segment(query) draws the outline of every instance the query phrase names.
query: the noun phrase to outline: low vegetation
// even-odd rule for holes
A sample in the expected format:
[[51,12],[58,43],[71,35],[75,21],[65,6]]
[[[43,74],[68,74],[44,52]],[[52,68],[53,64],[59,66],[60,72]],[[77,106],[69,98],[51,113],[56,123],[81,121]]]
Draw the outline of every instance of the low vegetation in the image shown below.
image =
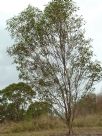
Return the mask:
[[19,122],[7,122],[4,124],[2,124],[1,129],[0,129],[2,133],[15,133],[29,131],[27,132],[32,131],[40,131],[44,130],[43,131],[47,130],[56,129],[66,128],[66,125],[59,119],[55,117],[51,117],[43,116],[42,117],[35,119],[31,120],[27,120]]
[[93,115],[81,116],[76,119],[75,118],[74,125],[75,126],[80,128],[81,127],[102,127],[102,114],[97,114]]
[[[0,108],[0,122],[0,133],[3,135],[0,135],[1,136],[10,136],[15,135],[20,136],[21,134],[26,136],[44,136],[50,136],[52,133],[52,136],[56,134],[59,135],[62,133],[64,134],[66,132],[67,134],[67,127],[65,123],[52,109],[52,105],[47,102],[49,101],[34,101],[36,102],[31,101],[31,105],[29,102],[29,106],[25,109],[22,110],[22,106],[16,107],[17,102],[15,102],[18,98],[19,100],[21,105],[26,102],[24,98],[23,101],[18,97],[14,97],[15,92],[18,85],[12,84],[14,85],[13,89],[10,89],[13,91],[8,91],[7,92],[8,88],[1,91],[2,96]],[[73,123],[73,128],[75,133],[85,133],[84,129],[85,130],[89,130],[92,129],[91,133],[92,132],[100,132],[101,134],[102,124],[102,109],[100,108],[102,104],[102,95],[100,94],[97,95],[93,93],[88,93],[88,94],[80,98],[77,102],[77,107],[75,117],[75,119]],[[11,104],[14,105],[14,110],[13,107],[9,108]],[[17,94],[19,97],[19,95],[20,90]],[[11,103],[8,103],[8,99],[9,97],[9,102]],[[19,83],[20,85],[23,83]],[[26,96],[25,98],[28,96],[26,94]],[[12,85],[9,86],[12,87]],[[17,107],[18,110],[16,110]],[[89,131],[88,131],[89,133],[91,132]],[[20,89],[23,87],[19,88]],[[12,99],[15,98],[14,100]],[[6,96],[5,94],[6,92]],[[26,131],[26,135],[25,133]]]
[[[53,117],[43,116],[42,117],[35,119],[31,120],[27,120],[19,122],[6,122],[5,124],[1,124],[0,131],[0,136],[22,136],[20,135],[29,136],[53,136],[58,135],[56,136],[67,133],[67,128],[64,122],[58,118],[57,117]],[[74,122],[73,127],[74,125],[74,133],[79,134],[79,133],[82,134],[102,134],[102,117],[99,113],[98,115],[94,114],[96,115],[88,115],[84,117],[82,116],[78,117]]]

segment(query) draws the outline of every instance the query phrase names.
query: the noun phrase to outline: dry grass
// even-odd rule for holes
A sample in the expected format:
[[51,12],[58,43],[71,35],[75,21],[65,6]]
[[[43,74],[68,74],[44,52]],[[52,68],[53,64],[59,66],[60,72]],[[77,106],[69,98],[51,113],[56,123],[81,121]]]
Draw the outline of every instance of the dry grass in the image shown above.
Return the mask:
[[57,136],[62,134],[63,135],[66,131],[67,130],[59,129],[55,129],[57,130],[52,130],[38,131],[30,131],[32,132],[28,131],[30,132],[26,132],[12,133],[4,133],[0,134],[0,136]]
[[79,127],[102,127],[102,115],[98,115],[94,114],[96,115],[90,115],[78,117],[79,118],[75,119],[74,124],[74,126]]
[[53,117],[46,117],[44,116],[38,119],[32,120],[27,120],[17,123],[12,122],[6,123],[7,124],[1,126],[0,128],[0,132],[3,133],[15,133],[22,132],[27,131],[25,132],[29,131],[27,132],[32,131],[38,131],[56,129],[65,128],[66,126],[62,121],[57,118]]
[[[38,131],[32,131],[26,132],[12,133],[0,133],[0,136],[65,136],[63,135],[67,133],[67,129],[52,129],[54,130],[50,130]],[[102,136],[102,128],[100,127],[95,127],[91,128],[74,128],[74,133],[80,136],[98,136],[96,135],[101,136]]]
[[[32,120],[27,120],[22,122],[16,123],[10,122],[12,123],[6,123],[5,125],[1,125],[0,128],[0,136],[59,136],[57,135],[63,136],[64,133],[67,133],[67,129],[65,124],[60,120],[58,118],[52,117],[54,118],[48,117],[44,117],[44,116],[38,119]],[[100,115],[89,115],[91,116],[81,117],[77,118],[74,123],[74,132],[77,134],[82,134],[84,136],[83,134],[98,134],[102,134],[102,116]]]

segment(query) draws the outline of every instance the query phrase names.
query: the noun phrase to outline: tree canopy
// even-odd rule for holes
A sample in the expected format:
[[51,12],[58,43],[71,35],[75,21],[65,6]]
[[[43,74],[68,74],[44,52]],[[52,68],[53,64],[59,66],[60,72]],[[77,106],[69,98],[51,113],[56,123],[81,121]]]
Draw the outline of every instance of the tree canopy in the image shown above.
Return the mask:
[[39,101],[41,102],[36,101],[36,102],[30,104],[30,105],[27,111],[28,116],[30,116],[34,118],[41,117],[39,116],[46,115],[51,115],[52,111],[51,112],[52,105],[50,104],[46,101]]
[[35,96],[35,93],[30,86],[22,82],[18,82],[20,83],[14,83],[5,88],[6,89],[1,90],[0,95],[1,96],[1,100],[0,105],[1,103],[1,108],[4,109],[0,112],[8,119],[13,120],[19,120],[23,119],[24,115],[23,115],[25,110],[26,110],[29,104],[31,103]]

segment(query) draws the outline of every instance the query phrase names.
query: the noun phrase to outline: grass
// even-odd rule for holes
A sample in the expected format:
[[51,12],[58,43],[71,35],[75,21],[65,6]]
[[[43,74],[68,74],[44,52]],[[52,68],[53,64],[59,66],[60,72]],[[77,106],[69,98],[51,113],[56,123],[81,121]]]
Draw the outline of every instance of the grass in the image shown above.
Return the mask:
[[[5,124],[0,126],[0,136],[55,136],[60,134],[67,133],[67,128],[65,124],[59,119],[54,117],[46,117],[44,116],[38,119],[32,120],[28,120],[17,123],[11,122]],[[74,121],[74,132],[78,134],[102,134],[102,116],[100,115],[87,115],[89,116],[79,117]]]
[[65,128],[66,126],[60,119],[53,117],[47,117],[43,116],[43,117],[32,120],[26,120],[18,123],[10,122],[9,122],[5,124],[0,127],[0,132],[3,133],[15,133],[22,132],[27,131],[25,132],[37,131],[48,130],[52,130],[56,128],[56,129]]
[[[0,136],[64,136],[62,135],[67,133],[67,129],[54,129],[52,130],[48,130],[36,131],[32,131],[26,132],[28,131],[23,132],[13,133],[0,133]],[[92,135],[93,136],[94,135],[95,136],[95,134],[102,134],[102,128],[101,127],[97,127],[89,128],[83,127],[85,128],[74,128],[75,135],[76,134],[80,134],[80,136],[84,136],[88,134],[90,134],[90,136]]]
[[75,119],[74,124],[74,126],[79,127],[102,127],[102,115],[96,114],[94,115],[90,115],[78,117],[79,118]]
[[60,135],[62,132],[62,134],[66,132],[63,130],[57,129],[55,130],[50,130],[36,131],[23,132],[15,133],[4,133],[0,134],[0,136],[54,136],[52,135],[56,136],[54,135]]

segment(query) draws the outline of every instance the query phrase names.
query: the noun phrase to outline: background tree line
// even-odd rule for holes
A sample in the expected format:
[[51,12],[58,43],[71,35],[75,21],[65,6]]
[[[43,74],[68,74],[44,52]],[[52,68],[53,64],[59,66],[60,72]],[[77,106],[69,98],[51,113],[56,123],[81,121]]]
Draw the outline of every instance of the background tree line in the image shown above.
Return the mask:
[[[20,82],[16,84],[15,83],[10,85],[4,89],[0,91],[0,118],[1,120],[5,118],[8,121],[19,121],[27,119],[32,119],[39,117],[43,115],[48,116],[56,116],[56,113],[52,110],[52,106],[51,101],[50,103],[47,99],[45,100],[37,101],[36,94],[32,88],[28,85],[22,82]],[[75,115],[76,117],[80,116],[84,116],[92,114],[98,114],[102,113],[102,94],[97,94],[97,95],[93,93],[89,93],[86,95],[81,97],[77,102],[77,107]]]
[[46,101],[42,100],[44,101],[37,101],[33,100],[35,99],[35,91],[28,85],[22,82],[16,84],[12,84],[10,85],[4,89],[0,91],[0,118],[1,120],[5,118],[8,121],[19,121],[29,118],[36,118],[44,114],[48,115],[49,114],[51,113],[51,104],[50,104]]

